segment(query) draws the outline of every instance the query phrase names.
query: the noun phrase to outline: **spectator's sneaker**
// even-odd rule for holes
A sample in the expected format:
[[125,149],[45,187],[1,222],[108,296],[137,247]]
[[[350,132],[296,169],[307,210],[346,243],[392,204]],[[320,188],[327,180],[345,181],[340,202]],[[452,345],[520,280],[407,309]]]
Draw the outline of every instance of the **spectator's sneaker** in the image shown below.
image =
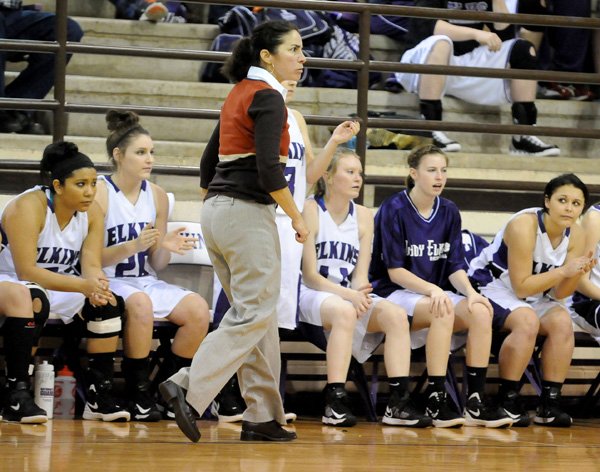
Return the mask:
[[87,374],[90,380],[87,390],[86,401],[82,418],[88,420],[117,421],[129,421],[131,416],[129,411],[125,408],[118,404],[112,395],[112,380],[108,379],[103,379],[98,372],[94,372],[90,369]]
[[595,98],[595,94],[587,86],[579,84],[570,85],[566,86],[571,92],[570,100],[581,101],[593,101]]
[[224,387],[214,400],[211,406],[211,413],[218,418],[220,422],[230,423],[243,421],[242,420],[243,413],[246,408],[245,402],[241,396],[238,383],[237,377],[235,374]]
[[540,425],[556,427],[570,427],[572,424],[572,418],[559,407],[560,398],[560,394],[557,389],[556,391],[550,393],[550,396],[546,398],[542,398],[541,402],[536,411],[536,415],[534,418],[534,423]]
[[489,428],[498,428],[509,427],[512,425],[513,421],[502,408],[496,405],[487,404],[482,401],[478,393],[473,393],[467,400],[464,415],[466,426],[483,426]]
[[527,412],[522,406],[520,400],[518,393],[515,391],[510,391],[503,396],[503,397],[500,401],[500,405],[504,412],[513,420],[512,427],[526,427],[530,425],[530,418]]
[[432,131],[432,143],[437,147],[444,152],[459,152],[461,149],[461,145],[457,142],[451,139],[444,133],[440,131]]
[[152,397],[149,393],[146,388],[139,388],[131,395],[131,399],[129,402],[129,410],[131,417],[131,421],[152,422],[160,421],[162,415]]
[[404,89],[403,87],[393,75],[391,76],[385,80],[384,85],[384,90],[385,90],[392,93],[400,93],[405,90]]
[[415,407],[407,391],[402,398],[399,393],[394,390],[391,395],[382,420],[384,424],[399,426],[404,426],[418,428],[422,428],[432,426],[432,419],[418,411]]
[[152,1],[145,9],[142,14],[139,18],[139,20],[144,21],[158,22],[162,21],[169,15],[169,11],[167,7],[160,2],[156,2]]
[[465,424],[465,419],[457,412],[452,409],[449,404],[446,392],[437,392],[433,391],[429,395],[427,402],[426,413],[432,420],[433,426],[443,428],[460,427]]
[[522,136],[518,138],[513,137],[510,147],[510,154],[515,155],[542,156],[556,156],[560,155],[560,150],[558,146],[545,143],[536,136]]
[[566,86],[553,82],[542,82],[544,83],[539,83],[537,91],[537,98],[542,99],[552,99],[565,100],[569,99],[573,97],[573,91]]
[[8,394],[7,401],[2,414],[3,420],[9,422],[16,422],[26,424],[37,424],[47,422],[47,416],[46,411],[40,408],[35,404],[30,392],[27,382],[20,381],[15,384]]
[[322,423],[334,426],[350,427],[355,425],[357,421],[350,408],[348,394],[344,388],[335,388],[331,389],[326,386],[325,397],[326,406],[322,418]]

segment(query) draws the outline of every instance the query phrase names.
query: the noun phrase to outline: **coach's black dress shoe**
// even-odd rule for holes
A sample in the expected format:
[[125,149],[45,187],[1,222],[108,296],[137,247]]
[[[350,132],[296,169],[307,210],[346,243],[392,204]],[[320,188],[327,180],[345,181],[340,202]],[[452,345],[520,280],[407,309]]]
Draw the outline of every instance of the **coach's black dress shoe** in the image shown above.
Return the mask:
[[268,422],[254,423],[255,422],[242,421],[242,430],[240,440],[245,441],[271,441],[284,442],[293,440],[297,438],[296,432],[290,432],[281,427],[281,425],[274,420]]
[[183,390],[180,386],[169,380],[159,384],[159,390],[163,398],[174,412],[176,423],[182,432],[193,442],[198,442],[201,436],[197,426],[195,417],[191,409],[185,400]]

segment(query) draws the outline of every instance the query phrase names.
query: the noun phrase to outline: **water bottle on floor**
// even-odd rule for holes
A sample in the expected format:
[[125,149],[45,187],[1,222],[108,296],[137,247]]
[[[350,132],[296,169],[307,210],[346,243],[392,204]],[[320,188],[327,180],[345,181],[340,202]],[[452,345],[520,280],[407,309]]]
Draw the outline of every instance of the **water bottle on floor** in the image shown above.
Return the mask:
[[55,381],[54,388],[54,417],[59,418],[73,418],[75,411],[76,379],[75,379],[72,371],[65,365],[62,369],[58,371]]
[[53,365],[44,360],[42,363],[37,365],[35,369],[34,386],[35,386],[34,395],[35,404],[46,411],[48,419],[52,419],[54,406],[54,382],[55,378]]

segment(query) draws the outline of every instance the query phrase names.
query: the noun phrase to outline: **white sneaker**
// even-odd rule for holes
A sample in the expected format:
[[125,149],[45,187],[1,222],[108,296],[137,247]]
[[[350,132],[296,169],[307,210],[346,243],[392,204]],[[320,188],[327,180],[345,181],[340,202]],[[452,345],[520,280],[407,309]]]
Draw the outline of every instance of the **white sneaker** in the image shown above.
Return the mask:
[[459,152],[461,149],[461,145],[457,142],[451,139],[444,133],[440,131],[432,131],[432,140],[434,145],[439,148],[445,152]]
[[146,21],[157,22],[162,21],[168,16],[169,12],[166,6],[159,2],[154,2],[149,4],[142,14],[139,19],[141,21]]
[[522,136],[518,138],[513,137],[509,150],[510,154],[515,155],[544,156],[556,156],[560,155],[560,150],[558,146],[545,143],[536,136]]

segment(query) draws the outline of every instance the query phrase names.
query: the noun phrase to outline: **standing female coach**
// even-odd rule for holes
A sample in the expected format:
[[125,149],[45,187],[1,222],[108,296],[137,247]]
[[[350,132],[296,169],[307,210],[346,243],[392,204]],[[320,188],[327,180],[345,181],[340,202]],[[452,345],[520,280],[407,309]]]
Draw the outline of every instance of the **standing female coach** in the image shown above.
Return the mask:
[[200,435],[193,414],[185,402],[182,389],[188,389],[186,400],[201,414],[233,374],[238,371],[242,395],[247,405],[242,426],[241,440],[262,440],[285,441],[295,439],[296,435],[283,429],[285,418],[278,386],[280,358],[276,307],[280,282],[280,248],[275,219],[275,202],[290,216],[298,242],[304,243],[308,234],[303,219],[295,204],[283,172],[289,144],[286,106],[284,102],[285,88],[279,83],[283,80],[299,80],[305,60],[300,35],[295,26],[289,22],[273,21],[257,26],[250,37],[240,39],[223,71],[236,84],[223,104],[219,123],[210,139],[201,161],[201,194],[206,197],[202,212],[203,233],[212,263],[231,304],[218,329],[207,336],[194,357],[191,367],[182,369],[159,387],[163,396],[175,412],[177,424],[190,440],[198,442]]

